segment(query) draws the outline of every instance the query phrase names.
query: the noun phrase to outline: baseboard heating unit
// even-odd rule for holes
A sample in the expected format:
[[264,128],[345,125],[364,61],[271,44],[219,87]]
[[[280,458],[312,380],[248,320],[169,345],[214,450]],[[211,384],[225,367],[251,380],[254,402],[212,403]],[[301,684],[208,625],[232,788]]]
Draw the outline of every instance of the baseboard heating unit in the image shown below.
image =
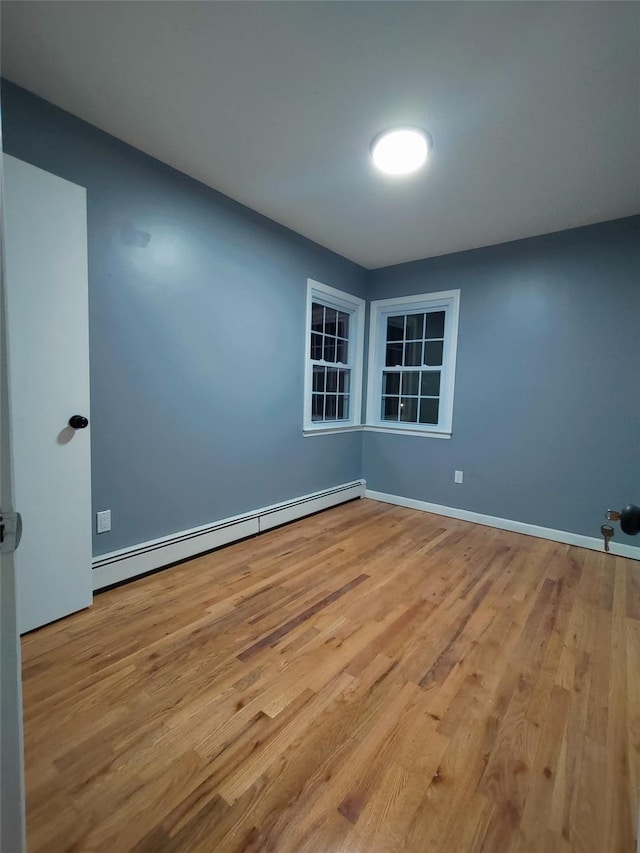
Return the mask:
[[120,582],[169,565],[331,507],[355,499],[365,496],[365,480],[358,480],[228,518],[99,556],[92,561],[93,587],[96,591]]

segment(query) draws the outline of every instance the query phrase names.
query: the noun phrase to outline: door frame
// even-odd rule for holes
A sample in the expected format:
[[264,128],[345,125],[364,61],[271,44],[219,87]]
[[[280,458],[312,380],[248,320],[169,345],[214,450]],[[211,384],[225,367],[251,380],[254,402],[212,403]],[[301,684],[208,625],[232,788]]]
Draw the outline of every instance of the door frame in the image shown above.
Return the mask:
[[[20,640],[18,627],[17,587],[13,553],[0,553],[0,820],[0,848],[18,853],[26,852],[26,835],[21,660]],[[11,462],[11,428],[8,380],[5,277],[4,229],[0,224],[0,503],[5,513],[14,510]],[[2,215],[3,198],[1,135],[0,128],[0,223],[4,222]]]

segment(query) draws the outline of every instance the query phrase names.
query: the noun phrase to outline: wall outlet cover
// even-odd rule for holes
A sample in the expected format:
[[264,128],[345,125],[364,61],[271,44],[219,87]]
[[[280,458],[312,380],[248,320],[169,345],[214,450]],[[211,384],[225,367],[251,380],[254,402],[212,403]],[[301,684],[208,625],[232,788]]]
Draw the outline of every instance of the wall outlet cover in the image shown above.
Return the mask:
[[462,484],[463,482],[463,471],[459,470],[455,470],[454,475],[454,482],[457,484]]
[[111,531],[111,510],[104,510],[96,513],[96,531],[98,534]]

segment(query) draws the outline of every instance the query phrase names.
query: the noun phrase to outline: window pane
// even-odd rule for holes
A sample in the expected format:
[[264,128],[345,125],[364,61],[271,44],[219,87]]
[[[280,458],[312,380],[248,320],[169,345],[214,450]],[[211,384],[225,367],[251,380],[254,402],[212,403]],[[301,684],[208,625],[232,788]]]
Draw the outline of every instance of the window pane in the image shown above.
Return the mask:
[[441,375],[440,372],[429,372],[423,371],[421,374],[421,385],[420,394],[423,396],[439,396],[440,392],[440,379]]
[[312,394],[312,421],[321,421],[323,418],[324,400],[324,396],[321,394]]
[[403,371],[402,376],[402,395],[413,395],[417,396],[419,392],[418,391],[420,376],[417,371]]
[[344,338],[349,338],[349,314],[342,312],[338,312],[337,319],[337,336]]
[[334,368],[327,368],[326,384],[326,388],[327,392],[337,392],[338,378],[337,380],[338,370]]
[[398,366],[402,365],[403,343],[388,343],[386,347],[386,366]]
[[[372,401],[374,406],[374,421],[389,427],[404,427],[410,431],[420,424],[426,432],[439,427],[447,427],[451,402],[453,377],[449,377],[445,388],[443,373],[449,368],[448,361],[457,343],[452,334],[455,330],[450,326],[457,316],[458,300],[455,295],[445,298],[441,293],[436,300],[429,293],[394,302],[387,300],[384,308],[375,306],[372,316],[371,338],[378,334],[377,352],[370,353],[371,363],[378,368],[378,378],[371,377],[370,381],[377,390],[378,402]],[[446,403],[440,419],[441,399]],[[385,340],[380,340],[384,325]]]
[[337,339],[337,348],[336,361],[342,363],[347,363],[348,359],[348,340]]
[[324,313],[324,306],[318,303],[312,303],[312,331],[322,333],[323,329]]
[[406,340],[422,340],[424,336],[423,334],[424,326],[424,314],[414,314],[410,315],[407,315],[406,322]]
[[323,352],[322,335],[318,334],[311,334],[311,358],[315,360],[322,360]]
[[404,334],[404,323],[405,319],[404,316],[387,317],[387,342],[395,341],[399,341],[403,340]]
[[396,421],[398,420],[399,406],[399,397],[382,397],[382,419]]
[[325,420],[336,420],[336,394],[327,394],[325,400]]
[[427,424],[438,424],[439,404],[439,400],[435,399],[422,399],[420,402],[420,423]]
[[437,312],[431,312],[426,315],[426,338],[444,338],[445,311],[439,311]]
[[417,342],[413,343],[405,343],[405,366],[417,366],[421,364],[422,356],[422,342]]
[[443,349],[443,341],[433,342],[428,341],[425,343],[424,362],[427,365],[438,366],[442,365]]
[[337,400],[337,419],[349,419],[349,399],[348,395],[338,395]]
[[325,368],[321,366],[313,366],[313,392],[324,392],[325,388]]
[[400,421],[417,423],[418,402],[418,398],[402,397],[400,409]]
[[332,337],[324,336],[324,360],[331,363],[335,363],[336,359],[336,338]]
[[383,372],[383,394],[399,395],[400,391],[400,373],[396,372]]
[[[364,310],[359,301],[345,293],[340,295],[339,301],[315,288],[308,282],[307,290],[308,320],[310,327],[307,333],[310,337],[306,357],[305,405],[304,420],[310,427],[343,427],[353,419],[355,406],[352,401],[352,370],[357,367],[361,371],[362,350],[357,346],[356,333],[362,333],[362,323],[364,319]],[[359,405],[355,416],[359,421],[361,414]],[[362,379],[358,375],[358,387]]]

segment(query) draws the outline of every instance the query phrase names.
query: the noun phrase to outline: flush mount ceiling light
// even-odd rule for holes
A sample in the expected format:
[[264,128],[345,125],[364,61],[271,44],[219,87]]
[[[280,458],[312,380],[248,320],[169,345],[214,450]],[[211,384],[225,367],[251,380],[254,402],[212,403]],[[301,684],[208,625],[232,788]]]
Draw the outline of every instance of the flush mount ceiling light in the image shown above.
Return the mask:
[[394,175],[405,175],[417,171],[425,162],[432,146],[432,137],[426,132],[416,127],[401,127],[384,131],[375,136],[371,144],[371,155],[374,163],[378,169],[387,174]]

